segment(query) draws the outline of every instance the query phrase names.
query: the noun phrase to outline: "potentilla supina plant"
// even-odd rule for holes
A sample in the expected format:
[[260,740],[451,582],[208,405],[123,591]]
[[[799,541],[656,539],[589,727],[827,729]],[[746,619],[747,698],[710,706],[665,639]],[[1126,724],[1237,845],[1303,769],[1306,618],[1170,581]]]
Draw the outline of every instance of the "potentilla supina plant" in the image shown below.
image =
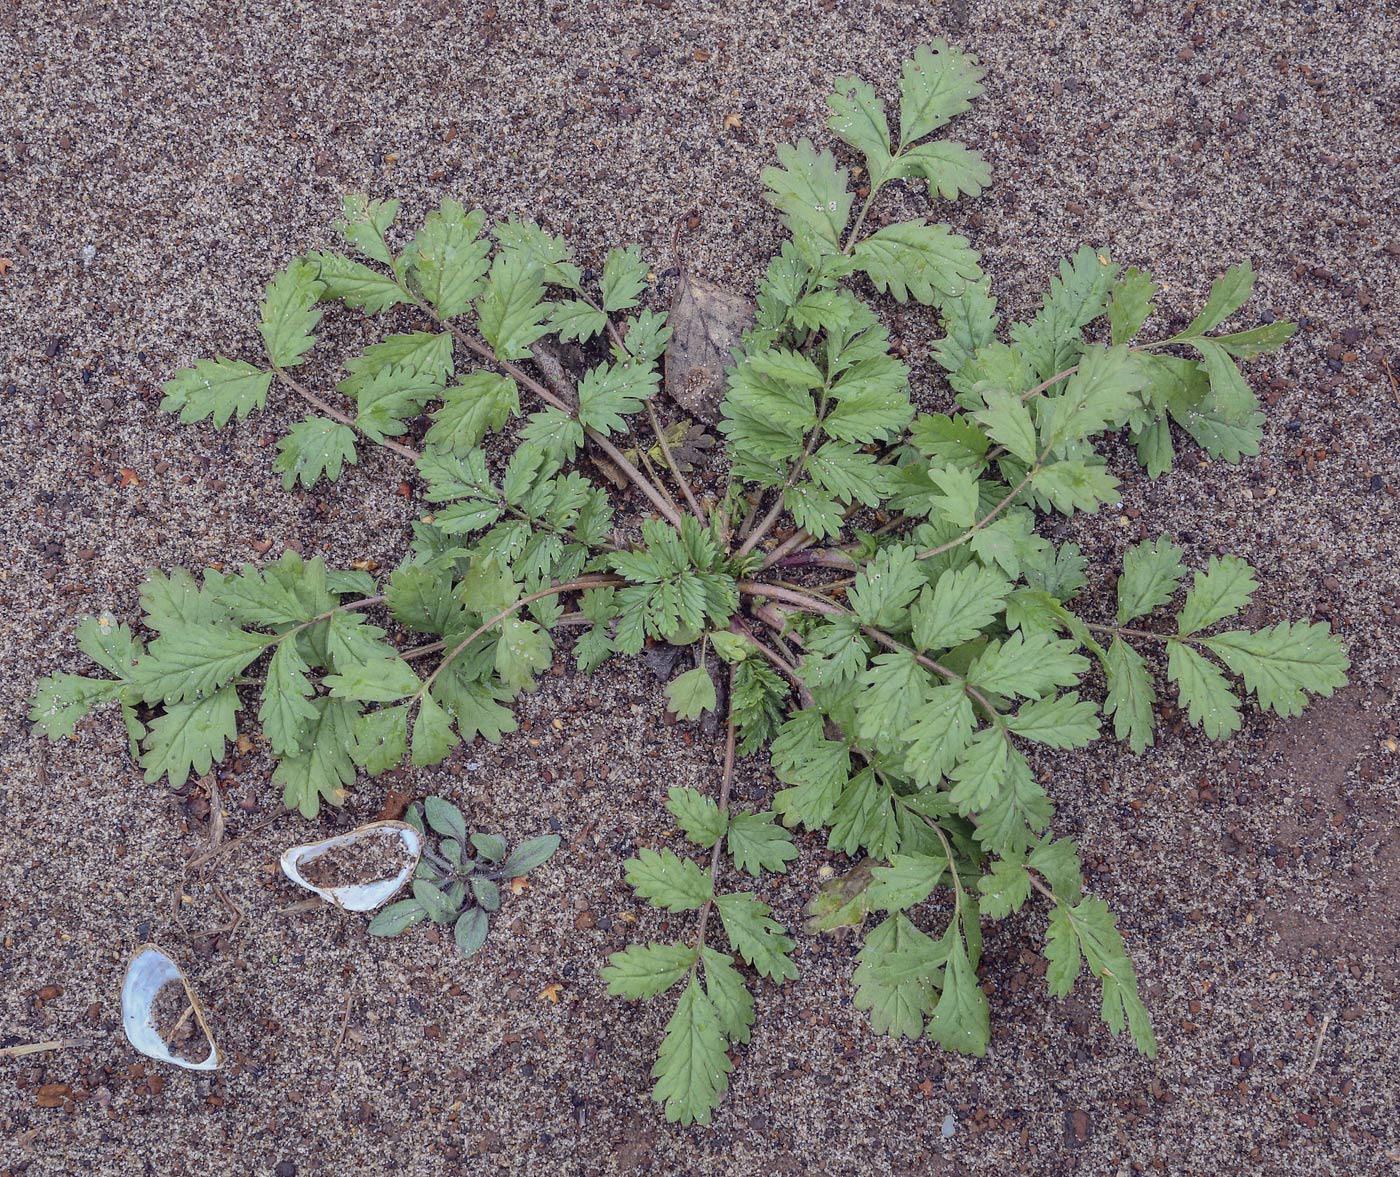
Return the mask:
[[[672,788],[666,808],[694,851],[646,848],[625,863],[626,879],[643,900],[694,919],[690,933],[617,952],[602,973],[614,995],[651,1001],[680,989],[652,1077],[668,1119],[708,1123],[756,1015],[750,972],[779,985],[796,979],[792,938],[744,879],[787,870],[803,828],[858,862],[808,905],[810,932],[868,923],[852,983],[873,1030],[981,1055],[989,1043],[989,1002],[976,980],[984,927],[1035,900],[1046,912],[1047,987],[1063,997],[1088,964],[1107,1024],[1153,1054],[1153,1035],[1113,913],[1083,887],[1076,843],[1054,836],[1052,801],[1026,756],[1082,747],[1110,733],[1136,755],[1154,742],[1160,672],[1189,722],[1215,740],[1239,730],[1243,700],[1286,717],[1343,684],[1348,658],[1325,624],[1282,620],[1259,629],[1221,628],[1250,601],[1257,580],[1245,560],[1223,555],[1192,571],[1167,536],[1127,549],[1112,605],[1088,598],[1085,553],[1039,534],[1046,516],[1096,512],[1119,497],[1102,441],[1126,436],[1149,478],[1165,475],[1183,438],[1222,462],[1257,454],[1264,414],[1237,365],[1286,344],[1292,323],[1222,329],[1252,293],[1250,265],[1229,268],[1183,331],[1143,338],[1159,289],[1147,274],[1087,245],[1062,264],[1035,316],[1004,326],[975,251],[948,225],[917,219],[871,227],[871,211],[894,184],[946,200],[976,196],[991,178],[980,153],[937,134],[982,92],[976,60],[939,42],[904,63],[895,132],[883,101],[858,77],[838,79],[827,126],[861,175],[807,138],[781,149],[761,180],[787,234],[759,286],[754,321],[731,358],[714,453],[675,450],[694,422],[663,421],[659,364],[671,337],[666,315],[641,305],[652,279],[637,246],[609,250],[594,281],[559,237],[446,200],[405,239],[394,201],[347,196],[340,230],[350,250],[301,256],[269,283],[261,310],[262,357],[202,359],[167,382],[164,409],[221,428],[263,410],[274,389],[310,410],[282,439],[275,465],[288,489],[337,479],[367,442],[392,450],[416,473],[424,506],[401,564],[382,578],[293,555],[235,572],[153,571],[141,594],[141,626],[83,621],[76,642],[109,678],[60,673],[40,684],[31,719],[57,740],[97,705],[116,704],[148,781],[206,772],[243,728],[268,750],[284,800],[311,818],[365,774],[442,762],[462,740],[498,740],[516,727],[510,701],[535,687],[563,643],[585,673],[659,642],[687,648],[692,665],[666,686],[669,709],[684,721],[720,716],[724,765],[711,789]],[[919,411],[878,310],[892,302],[926,305],[942,330],[928,358],[947,384],[947,411]],[[303,371],[328,307],[388,319],[397,329],[346,362],[334,390],[315,390]],[[766,755],[784,786],[763,810],[731,803],[735,762]],[[577,343],[593,358],[573,375],[548,347]],[[463,915],[417,890],[412,919]],[[472,917],[457,939],[472,948],[485,923]]]

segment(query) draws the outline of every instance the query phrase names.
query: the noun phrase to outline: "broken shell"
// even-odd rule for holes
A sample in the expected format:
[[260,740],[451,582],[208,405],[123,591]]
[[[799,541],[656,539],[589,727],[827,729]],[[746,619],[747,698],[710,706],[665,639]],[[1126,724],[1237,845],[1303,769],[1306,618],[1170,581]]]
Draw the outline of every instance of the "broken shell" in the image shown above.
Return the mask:
[[[413,875],[422,852],[422,836],[410,825],[397,821],[379,821],[360,827],[348,833],[318,842],[291,847],[281,856],[281,869],[290,880],[342,909],[357,912],[371,911],[381,906],[396,894]],[[367,839],[396,837],[409,856],[402,868],[393,877],[333,887],[320,887],[309,882],[302,874],[302,868],[323,855],[339,847],[352,845]]]
[[[169,955],[152,942],[139,947],[129,963],[123,984],[121,997],[124,1029],[129,1042],[141,1053],[151,1058],[187,1069],[203,1071],[214,1070],[221,1064],[222,1059],[209,1028],[203,1007],[180,968]],[[200,1063],[174,1055],[153,1020],[156,996],[170,982],[178,982],[183,989],[197,1026],[209,1046],[209,1056]]]

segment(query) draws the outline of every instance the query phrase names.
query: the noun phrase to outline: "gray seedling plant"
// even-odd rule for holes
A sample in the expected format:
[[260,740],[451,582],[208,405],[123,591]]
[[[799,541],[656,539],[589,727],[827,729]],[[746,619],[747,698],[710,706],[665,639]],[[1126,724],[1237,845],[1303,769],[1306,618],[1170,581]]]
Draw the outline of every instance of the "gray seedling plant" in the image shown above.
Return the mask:
[[[205,358],[168,381],[164,409],[221,428],[263,409],[274,386],[311,407],[282,440],[276,465],[287,488],[335,479],[369,441],[413,465],[425,506],[402,563],[382,580],[293,555],[236,572],[152,572],[140,595],[145,635],[107,615],[78,625],[77,645],[111,677],[56,674],[40,686],[31,718],[57,740],[97,704],[116,703],[148,779],[179,783],[223,756],[246,705],[287,802],[311,817],[365,773],[441,762],[461,740],[497,740],[517,726],[508,703],[536,687],[566,632],[582,672],[660,642],[688,648],[694,665],[667,686],[669,709],[686,720],[714,711],[724,727],[723,769],[711,790],[673,789],[666,805],[693,851],[646,847],[624,865],[639,897],[695,921],[691,933],[617,952],[602,973],[612,994],[653,1001],[680,987],[654,1069],[654,1095],[672,1121],[708,1123],[756,1016],[750,971],[778,985],[795,980],[794,941],[743,878],[787,869],[803,828],[859,864],[811,906],[809,928],[866,924],[853,997],[875,1031],[981,1056],[990,1043],[989,1004],[977,978],[983,927],[1035,901],[1044,911],[1048,990],[1063,997],[1088,965],[1106,1024],[1152,1055],[1154,1036],[1114,914],[1083,887],[1077,845],[1052,833],[1055,754],[1110,735],[1139,755],[1154,741],[1161,676],[1189,722],[1215,741],[1240,729],[1243,698],[1285,717],[1344,683],[1349,660],[1326,625],[1303,620],[1220,629],[1249,602],[1257,581],[1245,560],[1225,555],[1191,571],[1166,536],[1126,550],[1113,603],[1087,595],[1087,556],[1038,532],[1047,517],[1091,513],[1119,498],[1104,446],[1125,435],[1151,479],[1167,473],[1183,435],[1218,461],[1257,454],[1264,415],[1237,364],[1283,346],[1295,328],[1283,321],[1223,331],[1255,284],[1248,263],[1226,270],[1186,328],[1142,337],[1160,289],[1147,274],[1087,245],[1062,264],[1035,316],[1004,326],[975,251],[947,225],[917,219],[870,226],[879,197],[895,184],[947,200],[977,195],[990,178],[984,158],[963,144],[933,136],[982,93],[976,60],[939,42],[904,64],[895,132],[881,98],[858,77],[838,79],[827,126],[861,171],[804,138],[761,175],[787,235],[759,285],[754,322],[732,354],[715,450],[677,457],[672,440],[694,429],[659,398],[668,317],[640,304],[652,278],[637,247],[614,248],[586,274],[561,238],[445,200],[406,241],[395,224],[397,202],[349,196],[340,230],[354,253],[310,252],[271,280],[262,305],[263,358]],[[322,315],[337,305],[389,319],[392,332],[351,359],[332,393],[304,374]],[[921,412],[877,309],[890,301],[923,305],[940,329]],[[411,903],[443,919],[455,894],[488,908],[454,825],[462,864],[443,853]],[[784,785],[766,810],[740,811],[729,803],[737,759],[766,755]],[[560,340],[590,357],[572,368],[559,362]]]
[[496,834],[470,833],[461,809],[440,797],[432,796],[410,805],[403,819],[424,837],[423,851],[412,882],[412,897],[390,904],[378,913],[367,928],[371,935],[395,936],[420,923],[453,924],[455,944],[463,957],[471,957],[483,945],[488,935],[490,918],[501,908],[503,886],[544,864],[560,846],[559,836],[550,834],[527,839],[511,853],[505,839]]

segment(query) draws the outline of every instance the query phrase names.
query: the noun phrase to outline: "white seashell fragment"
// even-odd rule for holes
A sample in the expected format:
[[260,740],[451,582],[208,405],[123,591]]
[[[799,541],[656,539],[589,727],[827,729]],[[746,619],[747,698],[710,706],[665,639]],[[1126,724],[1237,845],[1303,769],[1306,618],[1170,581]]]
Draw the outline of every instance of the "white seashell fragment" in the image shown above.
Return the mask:
[[[422,852],[422,837],[413,827],[399,821],[381,821],[362,826],[348,833],[318,842],[291,847],[281,856],[281,869],[290,880],[344,910],[359,912],[371,911],[381,906],[396,894],[413,875]],[[406,856],[403,867],[392,877],[332,887],[321,887],[307,880],[301,871],[311,862],[336,848],[353,845],[369,838],[392,838],[399,842]]]
[[[187,1069],[205,1071],[217,1069],[222,1059],[209,1028],[202,1005],[194,993],[180,967],[157,945],[149,943],[139,948],[129,963],[123,984],[121,997],[124,1029],[129,1041],[141,1053],[151,1058]],[[209,1046],[209,1054],[202,1062],[194,1062],[174,1054],[153,1021],[157,994],[171,982],[181,985],[197,1026]]]

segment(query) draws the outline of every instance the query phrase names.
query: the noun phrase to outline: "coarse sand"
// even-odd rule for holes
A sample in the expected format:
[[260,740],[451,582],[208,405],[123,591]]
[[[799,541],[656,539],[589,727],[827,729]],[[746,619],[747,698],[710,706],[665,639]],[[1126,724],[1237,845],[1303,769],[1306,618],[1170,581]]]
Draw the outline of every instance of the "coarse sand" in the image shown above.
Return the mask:
[[[1387,1174],[1400,1171],[1400,842],[1397,838],[1400,405],[1395,329],[1400,236],[1400,5],[1382,0],[1200,0],[544,3],[9,1],[0,6],[0,451],[6,502],[0,596],[0,1046],[76,1038],[66,1049],[0,1061],[0,1177],[417,1174]],[[688,268],[747,292],[779,239],[758,178],[779,145],[806,133],[827,144],[822,99],[836,76],[857,70],[892,97],[903,55],[939,35],[980,54],[988,95],[952,132],[988,154],[995,185],[980,198],[934,209],[973,241],[1009,317],[1031,313],[1059,258],[1086,241],[1162,281],[1158,328],[1182,325],[1225,265],[1249,257],[1260,279],[1241,326],[1271,314],[1304,324],[1288,348],[1247,368],[1269,414],[1261,455],[1231,468],[1186,445],[1174,471],[1149,483],[1120,448],[1111,459],[1125,479],[1123,507],[1058,528],[1093,557],[1086,607],[1105,611],[1120,553],[1137,538],[1172,533],[1196,567],[1223,550],[1252,559],[1262,582],[1250,620],[1328,619],[1349,644],[1353,685],[1292,722],[1247,711],[1240,737],[1219,748],[1176,721],[1141,758],[1109,745],[1037,762],[1058,806],[1056,830],[1083,843],[1089,886],[1117,908],[1161,1043],[1154,1062],[1102,1027],[1087,979],[1062,1003],[1044,992],[1039,907],[988,929],[982,974],[994,1016],[986,1059],[875,1037],[850,1001],[855,939],[798,939],[799,983],[757,985],[758,1021],[712,1128],[669,1126],[649,1099],[647,1074],[671,1003],[634,1008],[607,997],[597,974],[609,951],[688,924],[637,904],[620,877],[628,853],[675,837],[661,802],[672,783],[714,787],[718,741],[697,724],[666,724],[657,677],[640,663],[578,677],[564,655],[503,743],[462,748],[443,767],[361,782],[345,811],[264,825],[279,802],[257,746],[220,770],[228,838],[248,838],[201,872],[183,867],[207,842],[208,796],[144,781],[110,712],[55,748],[28,729],[26,699],[41,674],[82,667],[71,626],[100,608],[133,622],[144,569],[273,558],[286,548],[393,567],[423,506],[394,454],[370,451],[335,484],[287,495],[271,470],[276,440],[298,411],[284,400],[235,428],[182,427],[157,411],[160,382],[201,355],[255,356],[255,308],[264,281],[299,251],[330,246],[342,191],[401,198],[409,226],[443,197],[539,220],[594,264],[609,245],[639,240],[658,277],[647,300],[664,308],[676,285],[667,242],[678,217],[699,217],[680,243]],[[565,846],[507,906],[470,965],[422,928],[393,941],[370,940],[362,916],[281,911],[305,898],[275,870],[280,849],[372,818],[391,789],[453,797],[477,827],[518,839],[555,828]],[[122,1036],[117,991],[128,955],[147,939],[171,950],[206,1003],[227,1067],[196,1075],[141,1059]],[[801,861],[757,889],[792,926],[822,867],[848,864],[804,834]],[[885,308],[926,407],[949,398],[927,359],[929,314],[915,305]],[[319,386],[361,331],[353,315],[331,315]],[[739,794],[761,802],[773,784],[765,759],[740,764]],[[926,196],[892,193],[882,215],[924,215]]]

